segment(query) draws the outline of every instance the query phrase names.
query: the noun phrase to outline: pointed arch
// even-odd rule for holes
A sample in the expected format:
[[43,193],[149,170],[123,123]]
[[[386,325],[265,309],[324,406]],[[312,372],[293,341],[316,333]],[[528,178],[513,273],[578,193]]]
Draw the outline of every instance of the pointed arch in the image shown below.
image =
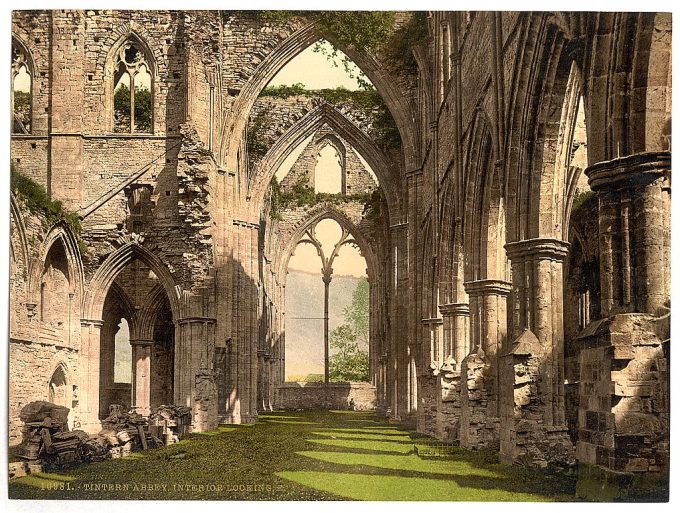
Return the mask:
[[181,301],[180,288],[175,283],[172,274],[165,264],[155,255],[134,241],[125,244],[109,255],[96,272],[89,284],[83,305],[83,315],[85,319],[101,319],[105,298],[114,280],[123,269],[135,259],[139,260],[150,268],[158,278],[169,299],[174,320],[181,318]]
[[[516,93],[511,101],[506,176],[504,187],[507,201],[507,242],[543,237],[562,240],[566,237],[568,220],[564,216],[570,201],[574,174],[568,165],[568,138],[572,137],[578,103],[582,90],[581,85],[582,63],[578,46],[569,41],[550,15],[531,17],[527,27],[522,56],[531,60],[520,65],[515,79]],[[586,126],[590,125],[590,120],[586,119]],[[561,130],[561,126],[567,127],[566,131]]]
[[152,290],[148,296],[144,304],[139,311],[137,317],[137,322],[134,333],[131,331],[136,339],[143,340],[153,340],[155,324],[159,314],[168,304],[168,297],[166,291],[162,285],[158,284]]
[[[11,85],[12,125],[12,134],[29,134],[33,132],[33,117],[34,111],[33,106],[34,100],[35,80],[36,66],[32,55],[27,46],[17,35],[12,34]],[[17,105],[15,86],[15,79],[20,74],[22,69],[25,69],[29,82],[27,106],[22,107],[21,104]]]
[[15,247],[15,239],[10,234],[10,258],[14,265],[22,264],[26,270],[27,276],[30,276],[32,262],[29,256],[29,252],[25,226],[18,202],[13,192],[10,191],[10,216],[11,214],[10,230],[17,230],[17,237],[18,247]]
[[311,23],[297,30],[279,44],[260,64],[254,73],[242,88],[231,109],[232,115],[224,121],[228,124],[223,132],[220,152],[223,161],[229,169],[237,169],[237,151],[245,132],[248,116],[259,94],[275,75],[289,62],[307,48],[322,38],[326,39],[343,52],[366,74],[381,95],[397,125],[402,141],[402,151],[407,168],[413,168],[417,161],[418,149],[414,136],[414,115],[405,95],[399,88],[396,80],[385,71],[385,67],[372,56],[341,44],[332,36],[319,33],[314,24]]
[[[154,133],[156,116],[154,110],[154,99],[157,95],[158,73],[157,59],[144,38],[129,26],[110,47],[106,57],[104,68],[104,96],[107,128],[112,131],[119,131],[116,126],[115,115],[116,108],[115,103],[115,90],[121,77],[117,77],[117,73],[129,74],[130,106],[135,105],[134,100],[135,87],[134,80],[135,76],[142,72],[142,67],[149,75],[150,79],[149,90],[150,96],[149,100],[150,117],[148,130],[141,129],[143,133]],[[129,62],[126,58],[126,48],[132,48],[141,53],[141,57],[134,62]],[[135,109],[131,108],[130,113],[131,119],[128,133],[136,132],[134,120]],[[121,66],[126,69],[121,73]]]
[[388,205],[389,218],[398,217],[401,211],[400,198],[401,182],[399,173],[392,169],[386,156],[373,142],[370,138],[343,114],[330,104],[324,104],[308,113],[282,135],[272,146],[262,160],[257,163],[253,172],[253,178],[249,198],[251,205],[251,214],[255,220],[259,218],[262,202],[274,174],[291,152],[311,134],[326,124],[363,156],[376,174],[385,193]]
[[44,266],[48,256],[55,244],[61,244],[63,248],[66,259],[69,287],[69,292],[75,294],[78,299],[83,298],[84,284],[84,273],[82,260],[77,240],[69,224],[64,221],[60,221],[50,228],[30,266],[28,295],[32,298],[34,303],[38,303],[37,299],[40,292],[40,281]]
[[367,264],[369,282],[373,283],[377,273],[377,266],[376,255],[369,241],[356,224],[343,212],[331,203],[318,203],[288,233],[285,242],[281,244],[277,257],[278,264],[277,275],[285,277],[289,261],[295,248],[307,229],[325,219],[332,219],[349,232],[359,246],[361,253]]

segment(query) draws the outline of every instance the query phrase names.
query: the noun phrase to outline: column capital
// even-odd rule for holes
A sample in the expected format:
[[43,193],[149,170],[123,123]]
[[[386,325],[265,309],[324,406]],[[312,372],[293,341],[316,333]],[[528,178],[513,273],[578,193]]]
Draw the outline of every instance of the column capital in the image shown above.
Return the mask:
[[646,152],[622,157],[594,164],[585,169],[589,185],[593,191],[605,190],[611,188],[623,188],[635,185],[645,185],[666,174],[670,174],[671,164],[671,155],[669,151],[661,151],[659,152]]
[[82,327],[86,327],[90,326],[97,327],[102,327],[104,323],[104,321],[103,320],[95,319],[89,319],[81,318],[80,322]]
[[505,247],[508,257],[512,260],[519,258],[534,257],[558,261],[562,261],[568,253],[570,245],[568,242],[559,239],[547,238],[534,238],[520,241],[507,243]]
[[424,318],[420,320],[423,325],[435,326],[438,325],[443,324],[443,319],[441,318]]
[[179,319],[176,321],[178,325],[182,325],[194,323],[203,323],[214,324],[216,321],[216,319],[212,317],[193,316],[191,317],[186,317]]
[[469,305],[468,303],[449,303],[447,304],[443,304],[438,306],[440,313],[444,316],[469,316],[470,312]]
[[141,339],[132,339],[129,341],[132,346],[144,347],[148,346],[152,346],[154,341],[153,340]]
[[503,280],[486,279],[480,280],[466,282],[463,285],[468,295],[472,297],[488,295],[498,295],[507,296],[511,290],[512,284]]

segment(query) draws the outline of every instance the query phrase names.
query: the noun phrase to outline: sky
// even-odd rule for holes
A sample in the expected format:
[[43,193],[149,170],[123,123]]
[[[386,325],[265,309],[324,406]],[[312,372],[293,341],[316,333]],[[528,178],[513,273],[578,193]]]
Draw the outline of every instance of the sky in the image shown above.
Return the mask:
[[[340,66],[336,67],[321,52],[314,52],[315,45],[313,44],[290,61],[270,82],[267,86],[292,85],[296,83],[302,83],[308,89],[315,89],[334,88],[342,86],[350,90],[359,90],[359,84],[345,72],[340,60],[345,55],[341,52],[337,52],[340,58],[336,60]],[[319,44],[325,51],[330,52],[334,48],[326,40]],[[361,71],[352,63],[352,73],[357,74]]]

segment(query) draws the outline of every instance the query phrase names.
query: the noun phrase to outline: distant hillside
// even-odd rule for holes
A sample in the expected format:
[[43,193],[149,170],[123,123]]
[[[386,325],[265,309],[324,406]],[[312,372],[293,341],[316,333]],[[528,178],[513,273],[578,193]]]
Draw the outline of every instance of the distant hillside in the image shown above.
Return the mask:
[[[300,271],[290,271],[287,278],[286,289],[286,376],[324,373],[323,361],[324,357],[323,340],[324,287],[320,274],[313,274]],[[343,310],[351,303],[352,295],[360,278],[349,276],[334,276],[330,285],[329,308],[329,332],[344,321]],[[301,317],[316,319],[298,319]]]

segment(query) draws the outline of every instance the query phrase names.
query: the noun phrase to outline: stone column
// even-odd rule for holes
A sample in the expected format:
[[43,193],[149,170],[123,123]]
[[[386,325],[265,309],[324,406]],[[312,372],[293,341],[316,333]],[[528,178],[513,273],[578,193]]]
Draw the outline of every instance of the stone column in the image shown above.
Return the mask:
[[217,424],[217,392],[213,367],[215,318],[210,317],[193,316],[176,320],[176,339],[174,374],[174,395],[176,404],[192,407],[193,415],[192,430],[197,431],[203,431],[214,428]]
[[449,358],[452,360],[447,363],[458,369],[464,357],[468,354],[470,347],[469,327],[470,311],[468,303],[447,303],[449,304],[439,305],[439,310],[442,316],[443,322],[444,352],[445,364]]
[[469,349],[469,305],[465,303],[451,303],[438,306],[443,319],[444,355],[444,364],[438,377],[439,383],[439,391],[437,409],[437,438],[446,441],[458,440],[460,435],[461,407],[461,398],[460,393],[461,377],[460,366]]
[[573,461],[573,448],[568,436],[565,420],[564,381],[563,277],[563,263],[568,251],[569,243],[560,240],[547,238],[536,238],[506,244],[505,248],[512,264],[511,341],[503,357],[509,359],[501,365],[500,382],[501,390],[520,390],[520,385],[531,384],[518,393],[501,397],[501,460],[510,463],[521,462],[540,467],[569,464]]
[[634,312],[656,314],[662,311],[670,298],[670,182],[671,160],[670,152],[652,152],[623,157],[593,165],[585,170],[590,186],[597,194],[599,202],[599,229],[600,269],[602,312],[603,317],[618,313]]
[[409,320],[412,316],[409,300],[410,296],[408,292],[410,285],[411,276],[409,272],[408,254],[409,234],[407,223],[390,226],[391,253],[390,292],[392,300],[390,304],[391,308],[390,318],[391,330],[389,356],[387,367],[386,388],[391,417],[399,420],[408,416],[409,408],[408,402],[410,385],[409,374],[410,359],[409,354],[410,349],[409,342],[412,332],[410,328]]
[[670,303],[670,152],[652,152],[623,157],[593,165],[585,171],[598,198],[601,301],[602,319],[592,322],[580,335],[582,346],[579,358],[580,369],[577,456],[579,463],[579,482],[576,492],[583,497],[590,497],[589,483],[594,479],[606,481],[611,497],[624,497],[632,481],[643,472],[649,480],[659,475],[663,481],[669,462],[669,379]]
[[81,319],[81,377],[79,390],[80,406],[80,426],[73,426],[89,433],[97,433],[101,428],[99,407],[100,397],[100,353],[102,320]]
[[153,340],[129,340],[132,347],[132,404],[136,409],[137,413],[147,417],[150,413],[150,393],[151,385],[150,381],[151,375],[151,349],[153,344]]
[[460,436],[461,446],[470,449],[497,447],[499,438],[498,355],[507,335],[507,299],[510,289],[510,283],[500,280],[478,280],[464,283],[470,302],[470,334],[472,350],[461,362],[461,417]]

